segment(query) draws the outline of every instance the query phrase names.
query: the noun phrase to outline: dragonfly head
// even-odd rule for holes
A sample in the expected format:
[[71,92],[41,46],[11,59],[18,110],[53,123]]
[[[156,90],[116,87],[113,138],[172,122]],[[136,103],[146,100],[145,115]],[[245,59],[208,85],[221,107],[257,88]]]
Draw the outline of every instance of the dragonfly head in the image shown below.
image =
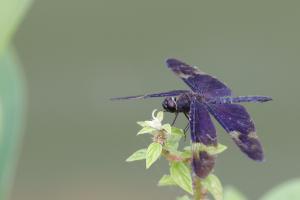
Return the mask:
[[177,111],[177,106],[176,101],[177,101],[175,97],[166,97],[162,103],[162,107],[166,110],[165,111],[173,113]]

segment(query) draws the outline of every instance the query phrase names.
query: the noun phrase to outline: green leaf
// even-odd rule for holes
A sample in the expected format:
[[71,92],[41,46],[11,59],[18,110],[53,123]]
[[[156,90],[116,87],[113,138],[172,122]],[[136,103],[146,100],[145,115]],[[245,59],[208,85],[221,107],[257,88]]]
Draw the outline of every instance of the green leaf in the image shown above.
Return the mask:
[[8,198],[13,181],[16,163],[19,153],[20,148],[19,146],[21,141],[23,130],[24,111],[25,93],[24,85],[26,85],[22,75],[23,71],[19,65],[18,60],[13,51],[9,46],[12,37],[17,27],[30,5],[31,0],[0,0],[0,12],[1,14],[0,21],[0,90],[1,112],[2,116],[0,127],[1,140],[0,141],[0,199],[3,200]]
[[226,150],[227,148],[228,147],[219,143],[218,144],[215,148],[215,146],[209,146],[201,145],[201,147],[200,151],[206,151],[208,154],[213,155],[219,154]]
[[190,198],[186,195],[185,195],[181,197],[177,197],[176,200],[190,200]]
[[228,188],[227,186],[224,190],[224,200],[247,200],[245,196],[235,188],[230,186]]
[[171,127],[171,133],[182,137],[183,135],[184,137],[184,133],[183,130],[175,127]]
[[190,151],[185,150],[185,152],[184,150],[181,154],[181,157],[186,158],[191,158],[192,156],[192,152]]
[[277,186],[267,193],[260,199],[262,200],[299,200],[300,198],[300,179],[294,179]]
[[191,146],[187,146],[183,148],[185,149],[184,150],[181,154],[182,157],[187,158],[191,158],[192,157],[192,153]]
[[147,170],[160,156],[162,151],[162,145],[158,143],[154,142],[150,144],[147,149],[146,156],[146,166]]
[[201,182],[204,187],[211,193],[215,200],[222,200],[223,198],[223,190],[222,185],[220,181],[216,175],[210,174]]
[[193,194],[192,183],[191,174],[190,170],[184,163],[180,162],[172,162],[170,168],[170,173],[172,178],[178,186],[179,186],[187,192],[191,194]]
[[3,123],[4,125],[3,120],[3,112],[2,114],[3,111],[1,99],[0,97],[0,146],[2,142],[3,132]]
[[[25,92],[23,74],[22,75],[23,70],[19,64],[18,60],[13,51],[9,47],[8,51],[1,55],[0,56],[0,98],[2,109],[2,124],[0,128],[2,132],[1,136],[0,149],[0,200],[7,199],[12,185],[15,172],[16,161],[17,161],[20,149],[20,144],[23,134],[24,112]],[[0,5],[1,5],[3,1],[1,1]],[[21,7],[21,3],[19,6]]]
[[177,150],[177,149],[179,145],[180,140],[183,135],[183,134],[182,130],[174,127],[171,127],[171,136],[170,134],[167,140],[165,145],[166,149],[170,150],[172,151]]
[[189,151],[191,151],[191,146],[188,146],[184,147],[184,150]]
[[0,35],[0,55],[4,53],[17,27],[25,13],[29,7],[32,1],[30,0],[1,0],[0,3],[0,11],[1,15],[0,20],[0,30],[1,28]]
[[171,134],[167,139],[165,145],[166,149],[173,151],[173,150],[177,150],[178,146],[179,146],[179,142],[181,138],[180,136]]
[[162,126],[162,130],[163,129],[169,133],[170,135],[171,133],[171,125],[169,124],[165,124]]
[[131,155],[131,156],[126,159],[126,162],[130,162],[140,160],[146,159],[146,155],[147,149],[141,149],[137,151]]
[[162,121],[164,116],[164,113],[161,111],[159,111],[156,116],[156,118],[160,121]]
[[[200,151],[204,151],[210,154],[210,155],[214,155],[219,154],[226,150],[227,148],[228,147],[219,143],[218,144],[215,148],[215,146],[207,146],[203,144],[200,144],[199,142],[199,149]],[[186,151],[190,151],[191,153],[191,146],[188,146],[184,147],[185,152]]]
[[147,133],[152,133],[152,132],[157,130],[151,127],[145,127],[143,128],[136,134],[139,135]]
[[176,185],[175,181],[174,181],[170,175],[164,175],[159,181],[158,186],[167,186]]

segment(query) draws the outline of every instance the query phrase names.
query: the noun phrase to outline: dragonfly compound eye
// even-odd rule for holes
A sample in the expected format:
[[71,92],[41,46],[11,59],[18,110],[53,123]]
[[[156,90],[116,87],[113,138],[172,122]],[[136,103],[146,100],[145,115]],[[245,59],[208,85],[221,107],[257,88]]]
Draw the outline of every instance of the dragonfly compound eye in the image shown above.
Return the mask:
[[176,112],[176,99],[173,97],[167,97],[162,103],[162,107],[168,112]]

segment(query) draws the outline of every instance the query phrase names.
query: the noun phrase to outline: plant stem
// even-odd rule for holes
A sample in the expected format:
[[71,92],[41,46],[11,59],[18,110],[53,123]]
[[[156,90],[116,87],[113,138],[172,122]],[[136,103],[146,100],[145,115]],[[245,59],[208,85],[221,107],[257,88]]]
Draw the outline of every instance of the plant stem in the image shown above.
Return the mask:
[[187,162],[189,163],[191,159],[187,158],[182,158],[182,157],[175,154],[170,153],[168,150],[163,149],[162,154],[168,161],[176,161]]
[[192,174],[193,188],[194,196],[194,200],[207,200],[207,190],[202,187],[201,180],[195,173]]
[[[208,200],[207,195],[207,191],[206,189],[202,187],[201,180],[195,173],[192,173],[192,182],[193,186],[194,200]],[[183,158],[177,155],[171,153],[167,150],[163,149],[162,154],[168,161],[176,161],[190,163],[191,161],[191,159],[189,159]]]

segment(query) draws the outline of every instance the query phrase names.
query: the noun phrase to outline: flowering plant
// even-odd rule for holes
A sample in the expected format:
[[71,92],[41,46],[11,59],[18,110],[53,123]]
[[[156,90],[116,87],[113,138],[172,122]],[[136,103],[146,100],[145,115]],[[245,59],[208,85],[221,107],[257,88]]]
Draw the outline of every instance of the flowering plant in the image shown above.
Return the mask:
[[[179,148],[180,140],[186,136],[183,130],[172,126],[168,123],[164,124],[162,123],[164,115],[162,111],[153,110],[152,115],[152,120],[148,121],[141,121],[137,122],[142,128],[136,135],[148,134],[152,136],[152,143],[146,148],[141,149],[132,154],[126,161],[129,162],[140,160],[146,160],[146,167],[147,169],[156,161],[161,157],[165,158],[169,163],[170,170],[169,174],[165,174],[158,182],[158,186],[178,186],[189,194],[179,198],[177,199],[190,199],[189,195],[194,196],[195,199],[206,199],[209,192],[216,200],[222,200],[223,190],[221,183],[217,176],[212,173],[209,174],[206,178],[202,179],[193,174],[193,170],[191,169],[192,151],[191,146],[186,146],[182,148]],[[199,145],[199,151],[208,153],[210,155],[216,155],[222,153],[227,147],[219,143],[216,147],[201,145]]]

